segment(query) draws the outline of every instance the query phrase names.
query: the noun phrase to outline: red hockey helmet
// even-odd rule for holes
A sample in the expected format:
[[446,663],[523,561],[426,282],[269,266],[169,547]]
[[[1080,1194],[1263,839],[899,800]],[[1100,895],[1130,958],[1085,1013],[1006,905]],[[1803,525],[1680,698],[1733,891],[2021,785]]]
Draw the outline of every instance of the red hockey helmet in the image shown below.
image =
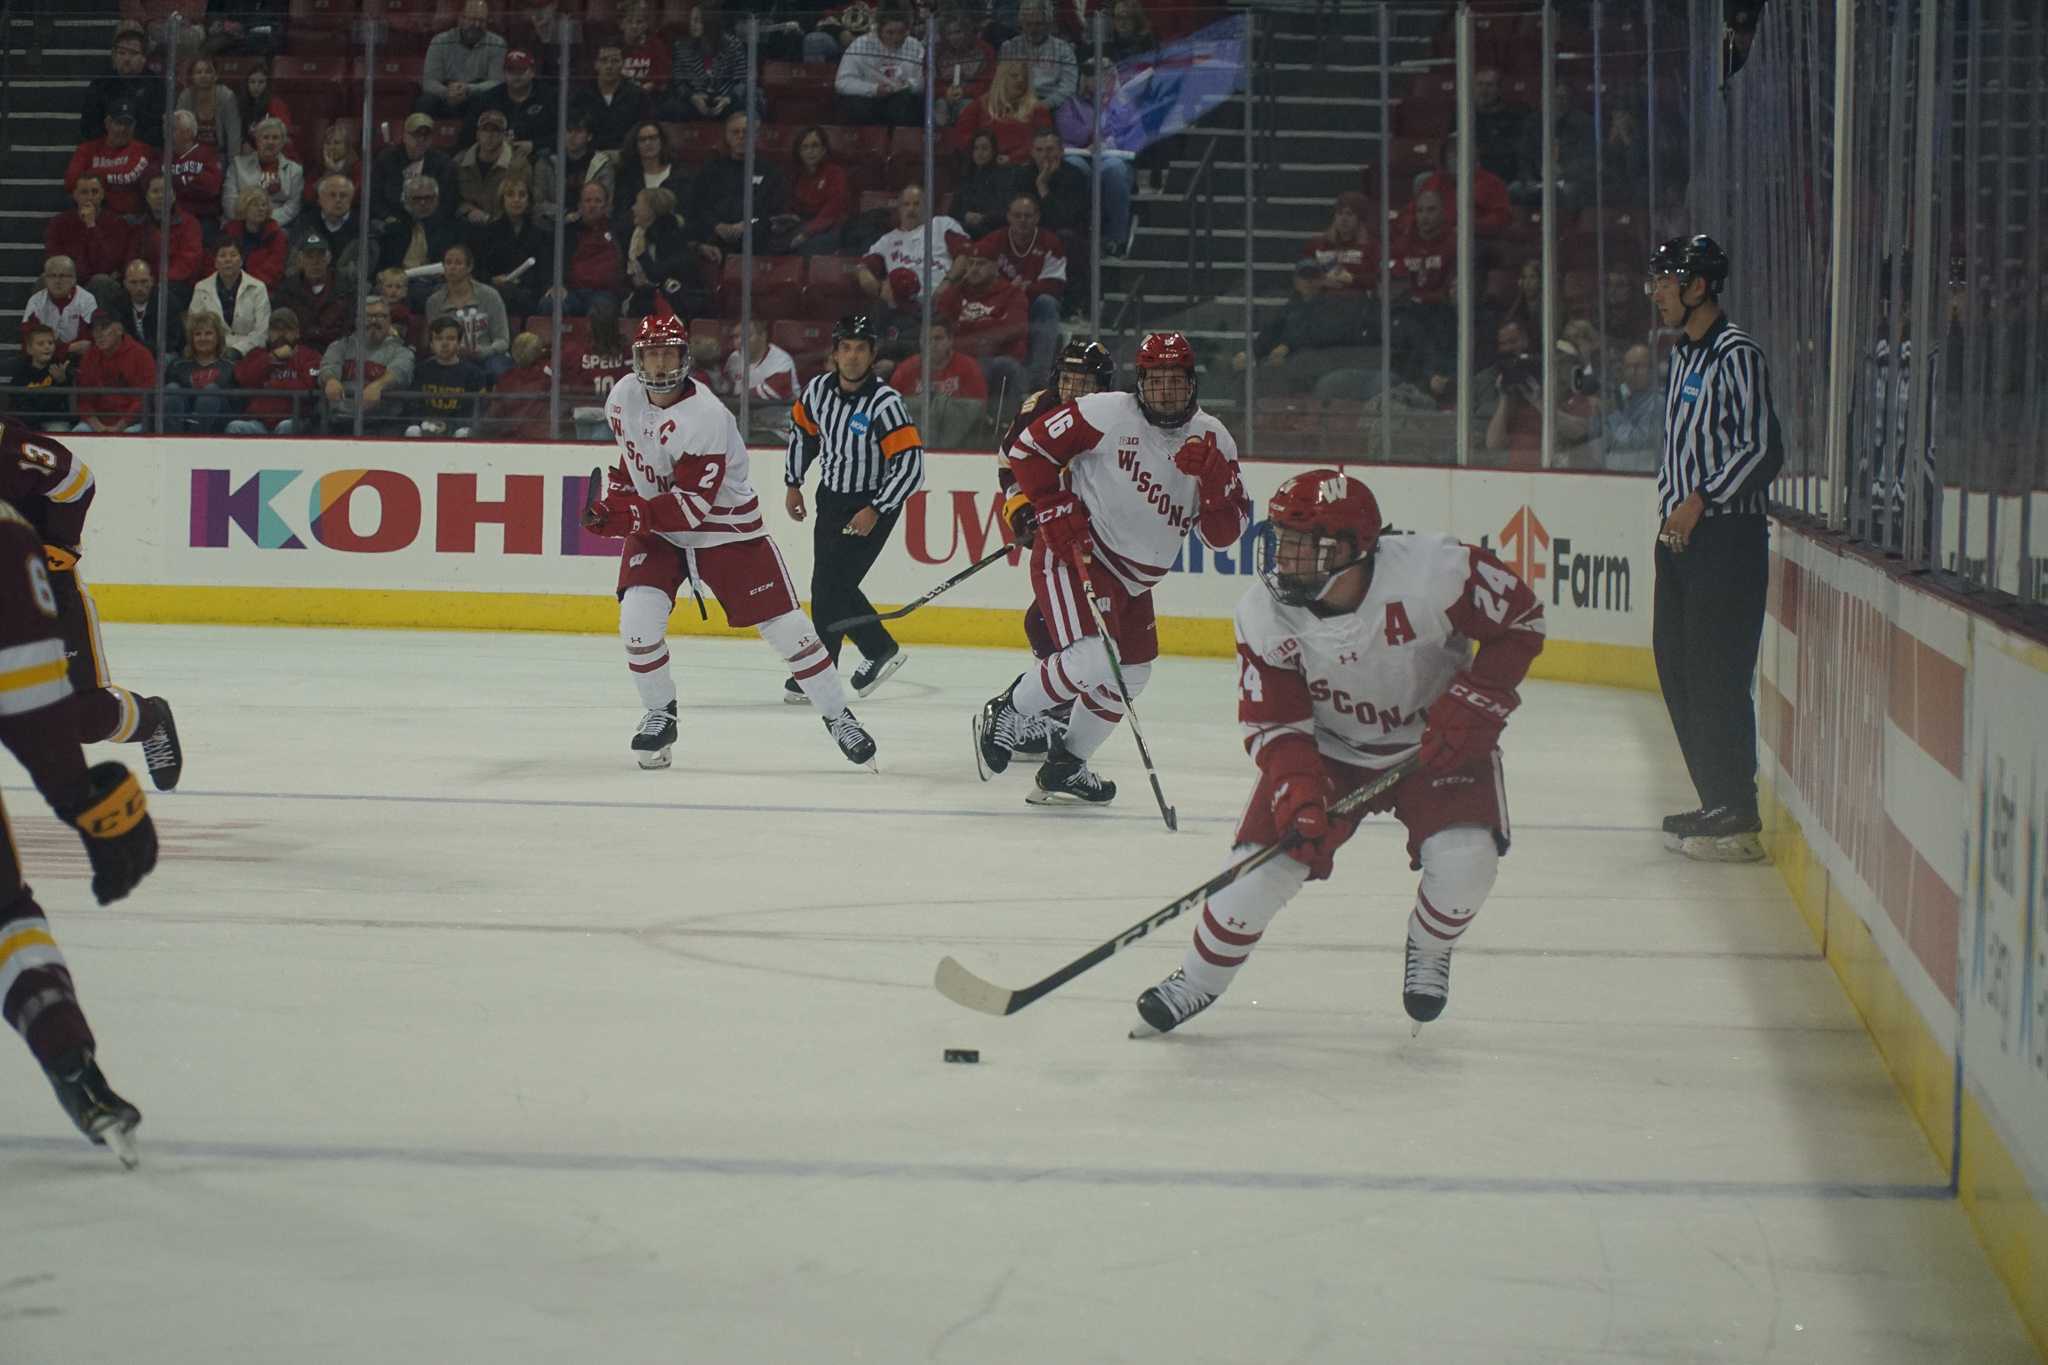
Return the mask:
[[1197,411],[1198,393],[1195,352],[1187,338],[1179,332],[1149,334],[1138,348],[1135,363],[1138,373],[1137,396],[1141,413],[1154,425],[1166,428],[1178,428],[1190,422]]
[[[687,330],[681,320],[671,312],[649,313],[641,320],[633,345],[633,361],[635,373],[650,394],[664,394],[676,391],[683,384],[688,346]],[[673,364],[657,367],[649,363],[653,358],[648,353],[671,347],[676,349]]]
[[1320,600],[1340,573],[1370,558],[1385,527],[1375,496],[1363,482],[1333,470],[1314,470],[1291,477],[1280,486],[1268,504],[1266,528],[1261,543],[1261,577],[1276,600],[1288,606],[1312,606]]

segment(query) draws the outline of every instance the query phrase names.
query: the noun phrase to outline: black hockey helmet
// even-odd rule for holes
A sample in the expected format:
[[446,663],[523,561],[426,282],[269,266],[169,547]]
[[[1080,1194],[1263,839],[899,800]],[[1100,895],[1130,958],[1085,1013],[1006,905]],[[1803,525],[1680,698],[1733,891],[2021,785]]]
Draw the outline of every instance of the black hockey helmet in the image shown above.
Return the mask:
[[1701,234],[1686,238],[1673,238],[1657,247],[1651,257],[1649,273],[1652,278],[1667,274],[1678,275],[1681,285],[1695,278],[1705,280],[1710,297],[1718,297],[1724,287],[1730,271],[1729,259],[1724,249],[1710,236]]
[[878,340],[878,331],[869,315],[865,313],[850,313],[840,317],[834,326],[832,335],[834,344],[847,340],[863,340],[874,346]]
[[1107,349],[1098,342],[1085,342],[1078,339],[1065,343],[1049,381],[1056,387],[1062,374],[1086,375],[1098,391],[1109,389],[1113,384],[1115,368],[1113,358]]

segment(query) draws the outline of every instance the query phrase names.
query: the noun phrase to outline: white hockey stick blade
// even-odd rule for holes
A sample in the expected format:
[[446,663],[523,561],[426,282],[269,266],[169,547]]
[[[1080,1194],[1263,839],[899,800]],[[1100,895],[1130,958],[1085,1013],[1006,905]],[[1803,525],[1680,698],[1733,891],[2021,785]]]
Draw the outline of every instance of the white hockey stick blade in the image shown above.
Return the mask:
[[1014,993],[977,976],[949,955],[939,963],[935,973],[934,985],[941,994],[961,1006],[998,1017],[1008,1015]]

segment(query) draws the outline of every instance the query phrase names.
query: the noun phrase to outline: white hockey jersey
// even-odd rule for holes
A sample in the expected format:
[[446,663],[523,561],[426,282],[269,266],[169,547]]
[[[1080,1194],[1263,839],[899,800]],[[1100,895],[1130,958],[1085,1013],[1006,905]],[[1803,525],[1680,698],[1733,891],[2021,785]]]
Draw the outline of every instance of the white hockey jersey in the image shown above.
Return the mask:
[[686,381],[680,400],[664,408],[651,402],[639,377],[629,374],[615,383],[606,401],[606,417],[622,456],[612,475],[613,486],[630,486],[637,495],[653,502],[652,530],[680,548],[703,548],[758,538],[765,533],[759,498],[751,483],[748,451],[731,411],[702,382]]
[[1040,458],[1065,473],[1068,486],[1088,509],[1094,542],[1094,558],[1133,592],[1145,591],[1167,574],[1187,534],[1200,523],[1204,541],[1217,549],[1233,545],[1250,524],[1250,505],[1238,488],[1236,515],[1200,516],[1200,481],[1176,467],[1174,457],[1188,438],[1212,433],[1220,450],[1236,466],[1235,442],[1220,422],[1199,408],[1186,425],[1164,429],[1145,419],[1134,393],[1106,392],[1084,396],[1045,412],[1026,427],[1012,446],[1013,467],[1029,493],[1031,480],[1017,462]]
[[1546,629],[1540,602],[1525,584],[1488,552],[1441,533],[1384,535],[1379,541],[1369,590],[1357,610],[1330,618],[1277,602],[1262,582],[1248,589],[1234,614],[1240,666],[1240,717],[1252,757],[1285,732],[1309,734],[1325,756],[1374,770],[1389,767],[1417,751],[1427,712],[1459,673],[1469,671],[1477,681],[1512,692],[1543,645]]
[[[931,259],[927,262],[925,247],[925,228],[922,224],[914,229],[893,229],[874,241],[862,261],[877,278],[885,279],[889,273],[899,269],[910,271],[926,289],[934,288],[949,273],[954,256],[971,249],[972,241],[958,221],[944,214],[931,218]],[[899,306],[908,307],[909,301],[898,299]]]

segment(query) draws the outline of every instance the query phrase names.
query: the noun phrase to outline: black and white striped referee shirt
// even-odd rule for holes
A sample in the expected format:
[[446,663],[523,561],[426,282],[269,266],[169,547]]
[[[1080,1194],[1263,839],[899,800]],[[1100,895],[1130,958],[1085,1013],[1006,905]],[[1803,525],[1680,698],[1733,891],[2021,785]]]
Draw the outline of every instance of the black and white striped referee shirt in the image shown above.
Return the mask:
[[850,394],[841,390],[836,372],[829,369],[805,385],[791,410],[792,427],[785,468],[785,483],[800,488],[813,460],[819,463],[821,486],[839,493],[868,495],[870,503],[883,516],[897,511],[923,484],[923,453],[920,433],[908,415],[899,392],[872,375]]
[[1665,440],[1658,476],[1659,516],[1666,517],[1695,491],[1702,495],[1706,516],[1766,513],[1769,487],[1783,461],[1783,436],[1771,401],[1765,356],[1752,338],[1722,317],[1698,343],[1682,336],[1668,359]]

